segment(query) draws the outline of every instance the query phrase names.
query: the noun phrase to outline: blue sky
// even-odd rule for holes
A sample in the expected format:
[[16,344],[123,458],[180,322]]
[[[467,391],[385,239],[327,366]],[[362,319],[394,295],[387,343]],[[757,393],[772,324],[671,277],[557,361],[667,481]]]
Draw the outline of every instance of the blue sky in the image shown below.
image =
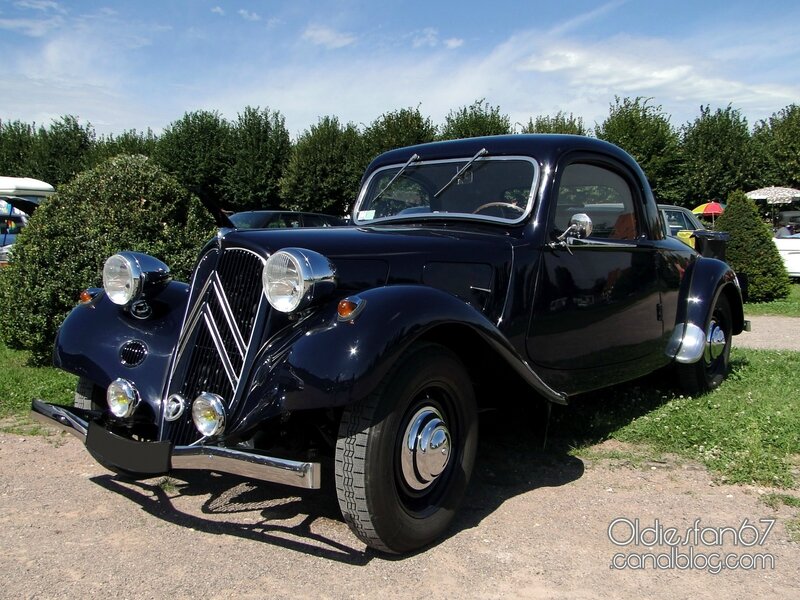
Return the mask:
[[386,111],[415,105],[439,124],[448,112],[482,97],[522,124],[532,116],[565,111],[582,117],[589,127],[603,120],[615,95],[652,97],[679,126],[697,117],[700,105],[738,107],[751,125],[792,103],[800,103],[800,3],[795,1],[635,1],[417,1],[389,2],[277,0],[264,1],[184,0],[105,2],[82,0],[0,0],[0,119],[45,123],[63,114],[74,114],[102,134],[151,127],[157,132],[190,110],[217,110],[231,120],[247,105],[280,110],[293,137],[327,114],[364,125]]

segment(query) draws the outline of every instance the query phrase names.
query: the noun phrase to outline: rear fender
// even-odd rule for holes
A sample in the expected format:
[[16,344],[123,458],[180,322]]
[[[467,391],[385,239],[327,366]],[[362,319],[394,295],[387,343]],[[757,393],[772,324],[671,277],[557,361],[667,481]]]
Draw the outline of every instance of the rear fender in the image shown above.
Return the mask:
[[711,258],[699,257],[689,268],[682,282],[675,327],[665,353],[680,363],[693,363],[698,361],[702,356],[705,345],[705,332],[706,324],[720,295],[726,294],[731,310],[733,336],[741,333],[744,328],[744,319],[742,295],[738,280],[733,270],[724,262]]

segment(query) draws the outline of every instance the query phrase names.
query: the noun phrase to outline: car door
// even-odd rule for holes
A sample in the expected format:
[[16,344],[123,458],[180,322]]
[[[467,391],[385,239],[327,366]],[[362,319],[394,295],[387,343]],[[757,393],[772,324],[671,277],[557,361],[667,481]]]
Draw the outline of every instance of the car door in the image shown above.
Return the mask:
[[[600,369],[604,371],[603,381],[624,380],[646,371],[653,353],[661,348],[662,325],[656,249],[647,231],[641,186],[636,185],[636,176],[623,165],[599,157],[585,156],[558,170],[554,186],[555,196],[549,211],[550,242],[543,250],[532,317],[527,338],[527,352],[547,380],[565,391],[574,392],[591,389]],[[558,240],[575,214],[586,214],[592,221],[593,229],[588,237],[565,244]]]

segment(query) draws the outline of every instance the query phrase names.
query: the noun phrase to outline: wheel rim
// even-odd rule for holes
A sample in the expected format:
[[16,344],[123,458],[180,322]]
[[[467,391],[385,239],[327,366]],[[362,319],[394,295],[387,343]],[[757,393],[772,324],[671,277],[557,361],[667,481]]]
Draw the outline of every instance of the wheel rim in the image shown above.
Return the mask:
[[712,319],[709,325],[704,352],[705,363],[710,366],[720,358],[724,354],[727,344],[727,339],[725,331],[723,327],[716,319]]
[[423,404],[410,419],[400,442],[400,458],[401,476],[403,483],[416,492],[423,491],[432,486],[446,469],[451,459],[451,436],[447,425],[440,411],[431,404]]

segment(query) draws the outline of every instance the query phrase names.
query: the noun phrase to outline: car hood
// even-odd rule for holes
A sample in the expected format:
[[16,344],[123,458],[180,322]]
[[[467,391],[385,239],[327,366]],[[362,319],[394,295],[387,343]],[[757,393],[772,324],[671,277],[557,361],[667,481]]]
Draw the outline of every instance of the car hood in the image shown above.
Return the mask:
[[266,256],[282,248],[297,247],[315,251],[325,256],[335,265],[337,273],[337,287],[342,295],[391,284],[424,284],[455,295],[482,312],[493,314],[502,309],[512,268],[512,240],[505,230],[477,231],[451,227],[383,226],[382,227],[263,230],[237,230],[229,232],[222,239],[223,247],[243,247]]

